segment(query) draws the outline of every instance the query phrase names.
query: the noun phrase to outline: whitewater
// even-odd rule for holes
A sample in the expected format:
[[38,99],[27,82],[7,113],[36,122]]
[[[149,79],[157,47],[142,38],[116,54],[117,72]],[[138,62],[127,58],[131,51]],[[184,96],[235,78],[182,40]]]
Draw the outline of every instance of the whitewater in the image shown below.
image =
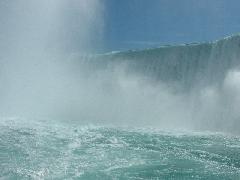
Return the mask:
[[52,121],[36,120],[32,121],[28,119],[11,118],[2,120],[0,125],[1,129],[0,135],[0,166],[2,179],[217,179],[239,179],[240,175],[240,158],[239,154],[240,144],[240,138],[235,136],[228,136],[224,134],[207,132],[202,133],[192,132],[163,132],[156,129],[147,129],[107,127],[97,126],[92,125],[86,126],[81,126],[74,124],[67,124]]

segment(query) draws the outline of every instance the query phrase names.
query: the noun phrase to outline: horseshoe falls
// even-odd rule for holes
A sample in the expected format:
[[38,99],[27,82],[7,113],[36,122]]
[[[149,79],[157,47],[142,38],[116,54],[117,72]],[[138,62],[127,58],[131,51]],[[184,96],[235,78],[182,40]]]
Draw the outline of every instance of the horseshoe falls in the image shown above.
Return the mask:
[[[240,74],[238,70],[240,51],[240,36],[234,36],[212,43],[176,46],[153,49],[105,54],[101,55],[70,57],[65,66],[75,72],[65,80],[69,82],[62,82],[67,88],[63,93],[70,92],[61,96],[52,96],[52,94],[46,94],[47,98],[30,104],[23,102],[25,96],[21,99],[22,107],[12,106],[20,112],[21,116],[1,117],[0,160],[1,178],[6,179],[240,179],[240,153],[239,122]],[[47,105],[46,109],[40,106],[37,102]],[[52,97],[57,103],[49,101]],[[49,104],[55,107],[49,110]],[[27,110],[36,111],[28,114]],[[10,97],[5,96],[5,101]],[[57,94],[60,90],[54,90]],[[11,96],[11,101],[15,100]],[[44,113],[48,112],[48,116]]]
[[154,48],[149,48],[103,53],[93,52],[101,43],[101,36],[104,8],[98,0],[54,0],[50,2],[46,0],[28,2],[24,0],[8,2],[4,0],[0,2],[0,23],[1,27],[0,34],[0,179],[81,179],[85,180],[106,179],[208,179],[212,180],[225,179],[240,180],[240,35],[238,34],[211,42],[162,46]]

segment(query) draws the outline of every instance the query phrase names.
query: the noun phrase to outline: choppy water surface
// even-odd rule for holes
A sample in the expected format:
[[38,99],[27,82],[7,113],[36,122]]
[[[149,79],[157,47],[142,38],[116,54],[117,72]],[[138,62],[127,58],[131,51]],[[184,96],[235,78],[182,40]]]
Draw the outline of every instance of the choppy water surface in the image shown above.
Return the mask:
[[240,138],[221,134],[205,133],[168,133],[150,129],[113,128],[105,127],[69,125],[69,124],[44,121],[31,122],[18,118],[13,119],[3,119],[0,123],[0,177],[3,179],[104,179],[240,179]]

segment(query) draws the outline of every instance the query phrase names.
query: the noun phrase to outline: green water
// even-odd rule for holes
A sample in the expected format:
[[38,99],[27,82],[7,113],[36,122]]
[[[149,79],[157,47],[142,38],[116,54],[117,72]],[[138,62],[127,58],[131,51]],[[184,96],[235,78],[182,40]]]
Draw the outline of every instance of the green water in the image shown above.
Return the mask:
[[95,180],[100,179],[193,179],[240,179],[240,138],[235,136],[226,135],[218,133],[174,132],[169,133],[151,129],[115,128],[111,128],[96,126],[92,126],[68,125],[72,123],[57,123],[45,121],[40,121],[30,122],[26,120],[14,118],[16,119],[2,119],[0,122],[0,179],[91,179]]

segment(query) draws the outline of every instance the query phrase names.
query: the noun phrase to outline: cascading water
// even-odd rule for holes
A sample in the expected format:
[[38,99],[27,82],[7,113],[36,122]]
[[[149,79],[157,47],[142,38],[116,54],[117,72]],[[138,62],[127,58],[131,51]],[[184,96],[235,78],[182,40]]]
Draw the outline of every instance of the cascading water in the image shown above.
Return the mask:
[[[239,82],[240,48],[240,36],[236,35],[211,43],[195,44],[176,46],[169,46],[152,49],[114,53],[110,54],[100,55],[89,59],[85,64],[90,65],[89,69],[96,69],[108,71],[110,75],[115,84],[118,84],[118,92],[121,88],[127,95],[126,97],[135,98],[133,106],[143,108],[140,112],[133,112],[141,116],[133,119],[136,126],[139,118],[148,119],[147,124],[153,123],[163,128],[171,124],[173,129],[177,127],[219,131],[225,131],[239,133],[240,114],[238,110],[240,93],[239,92],[240,80]],[[152,119],[151,115],[157,112]],[[170,116],[163,116],[167,113]],[[129,98],[127,102],[132,102]],[[149,111],[145,112],[148,107]],[[147,113],[147,117],[143,116]],[[175,113],[168,113],[172,111]]]
[[94,47],[101,45],[101,35],[103,28],[103,5],[97,0],[67,0],[39,1],[15,0],[10,2],[1,0],[0,22],[2,26],[0,30],[0,116],[0,179],[240,179],[240,141],[239,137],[240,113],[238,109],[240,102],[240,36],[236,35],[216,42],[175,46],[169,46],[151,49],[102,54],[93,53]]

